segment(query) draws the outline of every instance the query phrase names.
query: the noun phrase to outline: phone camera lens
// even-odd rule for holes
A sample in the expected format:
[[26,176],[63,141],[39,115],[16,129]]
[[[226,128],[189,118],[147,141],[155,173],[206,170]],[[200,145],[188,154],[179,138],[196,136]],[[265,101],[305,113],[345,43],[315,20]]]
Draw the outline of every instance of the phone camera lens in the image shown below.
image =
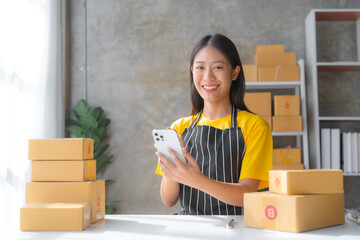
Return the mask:
[[160,139],[158,138],[155,139],[158,141],[160,141]]
[[161,136],[160,134],[160,138],[163,138],[162,134]]
[[153,134],[156,136],[158,136],[158,133]]

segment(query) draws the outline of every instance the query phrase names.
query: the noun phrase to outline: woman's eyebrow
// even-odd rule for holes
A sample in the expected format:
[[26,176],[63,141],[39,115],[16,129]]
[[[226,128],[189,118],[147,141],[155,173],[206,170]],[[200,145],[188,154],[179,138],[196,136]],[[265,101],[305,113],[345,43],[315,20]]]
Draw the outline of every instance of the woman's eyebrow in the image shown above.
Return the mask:
[[[211,63],[225,63],[225,61],[221,60],[216,60]],[[197,60],[199,61],[195,61],[194,63],[205,63],[205,61]]]

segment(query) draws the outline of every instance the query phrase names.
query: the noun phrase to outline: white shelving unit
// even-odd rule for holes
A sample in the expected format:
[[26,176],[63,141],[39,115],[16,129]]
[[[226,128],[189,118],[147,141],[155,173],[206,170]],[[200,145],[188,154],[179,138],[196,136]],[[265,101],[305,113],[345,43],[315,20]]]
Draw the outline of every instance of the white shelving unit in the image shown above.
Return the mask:
[[300,70],[300,81],[282,81],[276,82],[278,81],[268,82],[246,82],[246,89],[262,89],[260,90],[269,89],[295,89],[295,94],[300,96],[301,113],[303,120],[303,132],[272,132],[273,137],[290,136],[295,136],[296,138],[297,146],[301,146],[303,159],[303,162],[305,169],[309,169],[310,166],[309,161],[309,152],[307,122],[306,96],[305,80],[304,59],[300,59],[298,63]]
[[[360,71],[360,9],[312,9],[306,18],[305,22],[306,42],[306,63],[307,75],[306,77],[308,81],[307,89],[309,104],[308,103],[309,123],[309,132],[310,160],[311,158],[310,167],[313,168],[321,168],[321,163],[320,122],[360,122],[360,116],[319,116],[319,100],[318,77],[318,71]],[[316,23],[322,21],[351,21],[356,22],[357,50],[357,61],[318,62],[317,53],[317,42]],[[344,173],[344,175],[351,176],[360,176],[360,173]]]

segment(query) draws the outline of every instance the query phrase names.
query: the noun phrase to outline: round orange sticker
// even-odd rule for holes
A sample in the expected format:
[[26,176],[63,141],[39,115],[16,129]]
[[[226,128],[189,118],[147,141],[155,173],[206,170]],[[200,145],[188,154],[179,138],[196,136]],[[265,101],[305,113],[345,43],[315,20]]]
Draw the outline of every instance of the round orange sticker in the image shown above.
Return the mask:
[[277,216],[277,209],[272,205],[268,205],[265,209],[265,215],[267,219],[271,220],[275,220]]
[[276,178],[275,180],[275,184],[278,188],[280,184],[280,182],[279,178]]
[[287,110],[290,106],[290,105],[291,104],[287,103],[284,105]]

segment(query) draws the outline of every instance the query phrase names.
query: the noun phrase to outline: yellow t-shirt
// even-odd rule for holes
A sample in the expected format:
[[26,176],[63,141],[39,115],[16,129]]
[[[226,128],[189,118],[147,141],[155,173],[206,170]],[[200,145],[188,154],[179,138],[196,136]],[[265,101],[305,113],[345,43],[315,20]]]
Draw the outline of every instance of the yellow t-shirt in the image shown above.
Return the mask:
[[[269,172],[272,168],[273,147],[272,136],[270,129],[267,122],[259,116],[245,111],[239,111],[237,114],[237,126],[240,127],[243,135],[245,146],[245,153],[243,158],[241,172],[239,180],[247,178],[258,179],[259,183],[258,189],[262,189],[269,186]],[[212,120],[207,119],[202,113],[196,126],[203,125],[211,126],[223,130],[231,127],[231,115],[225,117],[220,119]],[[183,131],[187,128],[189,128],[191,124],[195,119],[197,115],[190,116],[179,119],[170,126],[177,131],[178,135],[182,135]],[[156,173],[162,176],[162,173],[158,165]]]

